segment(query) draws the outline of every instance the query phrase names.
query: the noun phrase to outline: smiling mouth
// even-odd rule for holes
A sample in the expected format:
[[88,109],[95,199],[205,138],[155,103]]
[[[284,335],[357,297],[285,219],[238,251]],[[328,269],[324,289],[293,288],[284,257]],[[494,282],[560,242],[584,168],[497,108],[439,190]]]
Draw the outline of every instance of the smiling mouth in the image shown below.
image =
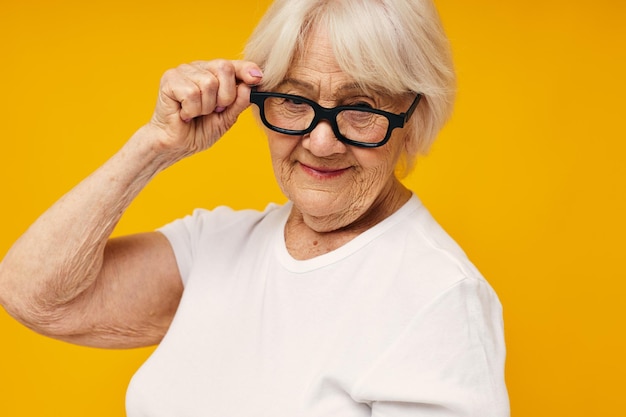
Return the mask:
[[313,167],[302,163],[298,163],[304,172],[316,178],[323,179],[328,179],[335,178],[340,176],[349,170],[349,168],[339,168],[317,167]]

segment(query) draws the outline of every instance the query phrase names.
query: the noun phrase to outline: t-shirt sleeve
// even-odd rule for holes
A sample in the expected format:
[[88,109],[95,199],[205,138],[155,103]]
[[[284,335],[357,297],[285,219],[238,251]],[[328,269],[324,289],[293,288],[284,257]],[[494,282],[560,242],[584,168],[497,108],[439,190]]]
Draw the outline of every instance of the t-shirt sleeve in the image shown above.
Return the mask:
[[194,210],[192,214],[172,222],[156,230],[165,235],[173,249],[183,283],[186,285],[198,253],[209,249],[212,244],[219,244],[220,234],[237,223],[250,216],[253,211],[236,211],[228,207],[222,206],[212,210],[200,209]]
[[198,230],[202,228],[203,218],[209,214],[206,210],[196,209],[192,214],[176,220],[156,230],[165,235],[173,249],[183,284],[187,283],[196,250]]
[[186,285],[193,268],[195,262],[209,251],[216,247],[221,247],[226,240],[230,242],[246,240],[254,226],[270,213],[277,210],[280,206],[270,203],[264,211],[250,210],[234,210],[224,205],[211,210],[201,209],[194,210],[192,214],[172,222],[158,229],[169,241],[173,249],[183,284]]
[[508,396],[504,380],[505,347],[504,342],[501,305],[496,295],[485,281],[474,279],[464,279],[447,290],[435,300],[419,311],[405,330],[372,365],[356,384],[353,393],[353,397],[372,406],[372,417],[506,417],[510,416]]

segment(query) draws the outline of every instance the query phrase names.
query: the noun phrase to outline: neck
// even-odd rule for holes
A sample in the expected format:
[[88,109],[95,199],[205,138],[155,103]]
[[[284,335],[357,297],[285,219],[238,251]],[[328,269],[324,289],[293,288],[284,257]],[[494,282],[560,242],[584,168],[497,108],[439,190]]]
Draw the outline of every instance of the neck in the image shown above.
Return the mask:
[[347,243],[365,231],[371,228],[393,214],[409,200],[411,192],[398,181],[394,179],[393,184],[382,193],[367,208],[351,207],[343,213],[322,217],[324,218],[308,216],[295,206],[292,209],[285,227],[285,240],[288,251],[296,259],[304,260],[313,258],[335,250]]

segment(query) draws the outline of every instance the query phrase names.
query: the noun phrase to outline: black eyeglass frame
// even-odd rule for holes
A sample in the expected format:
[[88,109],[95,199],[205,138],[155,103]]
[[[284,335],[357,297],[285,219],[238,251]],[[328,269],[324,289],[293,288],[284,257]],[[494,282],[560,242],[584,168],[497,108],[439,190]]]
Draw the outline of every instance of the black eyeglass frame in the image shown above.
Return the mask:
[[[418,93],[407,111],[399,114],[393,113],[378,109],[359,106],[339,106],[332,108],[326,108],[311,100],[300,96],[273,92],[261,92],[254,88],[250,92],[250,102],[255,104],[259,107],[261,119],[265,126],[272,130],[282,134],[297,136],[308,134],[316,127],[321,120],[328,120],[337,139],[343,143],[358,147],[367,148],[374,148],[382,146],[387,143],[394,129],[399,128],[403,128],[405,124],[414,112],[422,97],[422,93]],[[381,141],[373,143],[355,141],[345,137],[340,133],[336,118],[339,113],[347,110],[352,110],[368,112],[384,116],[388,119],[389,123],[386,135]],[[277,127],[269,123],[265,116],[264,105],[266,98],[275,97],[295,100],[304,102],[312,107],[314,111],[314,117],[307,129],[301,130],[294,130]]]

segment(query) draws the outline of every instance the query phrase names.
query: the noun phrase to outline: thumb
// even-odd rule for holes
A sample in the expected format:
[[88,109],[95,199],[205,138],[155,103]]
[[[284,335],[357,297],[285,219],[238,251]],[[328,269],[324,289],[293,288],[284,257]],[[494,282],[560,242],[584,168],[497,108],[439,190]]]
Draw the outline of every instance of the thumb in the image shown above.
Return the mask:
[[226,119],[229,123],[227,124],[234,124],[238,117],[250,104],[250,96],[251,88],[244,83],[240,83],[237,87],[237,92],[235,101],[229,106],[225,110],[222,114],[222,117]]

